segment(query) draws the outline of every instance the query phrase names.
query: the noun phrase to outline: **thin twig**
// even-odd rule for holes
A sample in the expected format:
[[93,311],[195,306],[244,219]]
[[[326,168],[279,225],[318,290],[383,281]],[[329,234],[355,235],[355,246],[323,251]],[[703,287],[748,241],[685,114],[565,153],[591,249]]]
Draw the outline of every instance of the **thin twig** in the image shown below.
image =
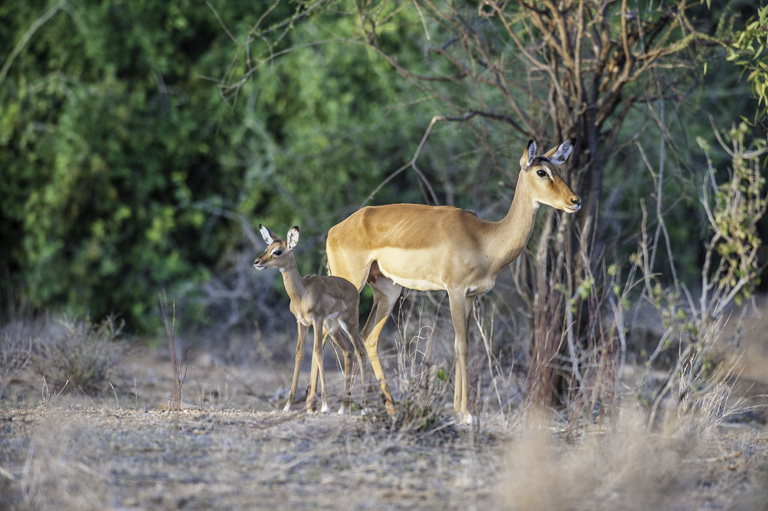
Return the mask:
[[3,82],[13,62],[18,55],[27,44],[34,34],[48,21],[68,4],[68,0],[62,0],[47,11],[35,21],[15,46],[7,58],[0,70],[0,83]]

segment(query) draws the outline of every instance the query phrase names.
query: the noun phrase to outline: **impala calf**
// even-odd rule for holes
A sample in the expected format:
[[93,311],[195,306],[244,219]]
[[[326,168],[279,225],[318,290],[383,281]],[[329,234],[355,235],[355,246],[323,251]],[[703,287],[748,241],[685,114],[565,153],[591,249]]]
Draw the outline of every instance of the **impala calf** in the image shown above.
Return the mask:
[[258,270],[277,268],[281,272],[286,290],[290,298],[290,309],[297,321],[298,335],[292,383],[288,401],[283,410],[288,411],[295,400],[300,366],[303,357],[305,340],[310,325],[314,330],[314,339],[309,392],[306,405],[308,411],[314,411],[318,374],[320,379],[321,388],[322,412],[327,414],[328,408],[326,398],[322,350],[326,339],[329,334],[344,356],[344,395],[339,415],[349,410],[351,395],[350,389],[352,361],[351,352],[355,353],[360,370],[362,389],[362,407],[366,410],[365,350],[359,332],[358,308],[359,296],[357,289],[348,281],[340,277],[309,275],[301,278],[292,252],[299,240],[299,228],[294,226],[288,233],[286,241],[279,239],[260,223],[259,230],[268,246],[264,254],[255,260],[254,267]]
[[402,287],[425,291],[445,290],[448,294],[455,335],[455,383],[454,410],[466,421],[471,423],[474,419],[468,411],[468,324],[475,297],[487,292],[494,286],[496,276],[520,254],[529,240],[539,205],[544,204],[571,214],[579,210],[581,202],[559,175],[557,165],[565,163],[575,144],[572,138],[538,157],[536,143],[531,139],[520,160],[520,170],[514,197],[507,215],[498,222],[483,220],[473,213],[452,207],[405,204],[364,207],[329,230],[326,247],[330,274],[350,280],[360,291],[367,281],[373,291],[373,306],[362,333],[374,372],[386,397],[388,412],[395,410],[378,355],[379,336],[400,294]]

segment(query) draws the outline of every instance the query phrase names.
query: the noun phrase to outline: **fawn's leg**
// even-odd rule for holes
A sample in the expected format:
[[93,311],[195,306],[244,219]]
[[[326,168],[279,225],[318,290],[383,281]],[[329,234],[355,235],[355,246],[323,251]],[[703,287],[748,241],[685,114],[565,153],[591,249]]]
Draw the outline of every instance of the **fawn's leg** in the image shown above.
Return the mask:
[[323,366],[323,346],[328,333],[323,331],[322,321],[315,321],[313,326],[314,334],[314,339],[312,359],[312,366],[310,378],[310,390],[307,402],[307,411],[311,412],[315,410],[315,404],[317,388],[317,381],[319,376],[321,389],[321,413],[327,413],[328,409],[325,388],[325,380]]
[[298,334],[296,351],[295,356],[295,363],[292,381],[288,401],[283,410],[286,411],[290,411],[290,409],[295,400],[301,363],[304,355],[304,348],[308,327],[304,326],[297,321],[298,329]]

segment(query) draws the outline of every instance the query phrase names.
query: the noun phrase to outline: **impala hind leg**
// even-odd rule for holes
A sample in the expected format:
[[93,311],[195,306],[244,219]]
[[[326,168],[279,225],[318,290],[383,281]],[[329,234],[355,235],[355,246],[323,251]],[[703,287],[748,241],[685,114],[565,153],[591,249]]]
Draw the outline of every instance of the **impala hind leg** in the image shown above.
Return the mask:
[[391,280],[382,276],[375,281],[369,283],[374,293],[373,307],[363,330],[362,334],[365,339],[365,347],[375,375],[379,383],[381,390],[384,395],[387,412],[391,415],[395,412],[393,399],[382,368],[378,353],[379,336],[389,317],[400,294],[402,287]]
[[366,358],[367,360],[365,346],[361,337],[356,331],[354,338],[353,336],[355,349],[354,349],[360,371],[360,382],[362,389],[362,414],[365,415],[368,413],[367,399],[368,381],[366,369]]

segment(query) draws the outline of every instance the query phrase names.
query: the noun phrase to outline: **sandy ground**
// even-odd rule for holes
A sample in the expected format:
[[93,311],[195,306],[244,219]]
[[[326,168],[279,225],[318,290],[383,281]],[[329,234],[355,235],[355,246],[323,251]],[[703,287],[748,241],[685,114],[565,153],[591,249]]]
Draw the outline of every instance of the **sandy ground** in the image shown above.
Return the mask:
[[[270,509],[537,510],[541,509],[628,510],[768,510],[768,433],[762,412],[704,429],[682,421],[660,431],[647,432],[629,412],[604,427],[589,426],[566,442],[556,424],[537,436],[524,427],[519,414],[484,413],[478,428],[457,427],[448,408],[426,432],[419,429],[417,421],[395,423],[378,409],[368,416],[305,413],[300,402],[291,413],[281,411],[290,381],[291,363],[229,364],[203,352],[189,364],[184,385],[184,407],[178,412],[168,410],[172,381],[165,352],[145,350],[128,355],[110,391],[95,397],[76,391],[57,395],[35,378],[13,382],[0,405],[0,510],[89,509]],[[749,406],[764,404],[768,378],[768,327],[765,316],[753,315],[740,347],[742,381],[737,388]],[[330,363],[329,388],[341,388],[338,373]],[[338,407],[338,394],[331,397],[332,410]]]

